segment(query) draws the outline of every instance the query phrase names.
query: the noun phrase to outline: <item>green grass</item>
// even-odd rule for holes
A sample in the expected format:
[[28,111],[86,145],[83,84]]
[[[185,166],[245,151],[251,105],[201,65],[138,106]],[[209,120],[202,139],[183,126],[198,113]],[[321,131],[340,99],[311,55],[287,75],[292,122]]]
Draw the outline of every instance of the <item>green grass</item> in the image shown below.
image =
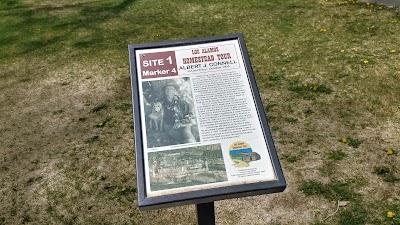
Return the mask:
[[336,168],[335,164],[329,161],[327,162],[325,162],[325,164],[319,168],[318,169],[321,175],[323,176],[328,177],[334,174],[336,170]]
[[297,123],[298,121],[298,119],[297,118],[293,118],[289,117],[284,119],[289,123]]
[[351,137],[347,138],[347,141],[348,145],[353,147],[354,148],[358,148],[362,142],[361,140],[354,138],[349,138]]
[[288,162],[289,163],[293,163],[299,160],[299,157],[294,155],[284,154],[283,154],[281,158]]
[[328,154],[328,159],[338,161],[344,159],[347,155],[346,153],[341,150],[332,150],[334,151],[330,151]]
[[[290,188],[284,193],[273,196],[274,204],[271,208],[271,197],[261,196],[217,202],[217,224],[397,224],[399,216],[399,154],[387,155],[382,149],[389,145],[396,150],[400,149],[398,127],[400,127],[398,100],[400,93],[400,11],[371,4],[338,0],[319,1],[303,0],[272,1],[252,0],[247,1],[185,0],[178,1],[112,0],[97,1],[81,0],[42,1],[38,0],[2,0],[0,4],[0,144],[0,224],[196,224],[194,206],[188,206],[144,212],[137,209],[131,93],[127,44],[194,38],[240,32],[244,34],[256,80],[277,150]],[[320,221],[334,211],[338,199],[349,200],[350,204],[325,221]],[[386,218],[387,210],[396,211],[397,217]],[[339,141],[344,137],[348,137],[346,143]]]
[[362,200],[361,195],[356,192],[356,189],[360,187],[360,181],[362,184],[362,181],[353,180],[345,181],[346,182],[333,180],[332,182],[326,184],[316,181],[311,180],[303,183],[300,187],[300,189],[304,194],[309,195],[319,195],[323,197],[328,200],[335,201],[349,201],[350,205],[343,209],[339,211],[337,218],[328,222],[320,223],[318,224],[335,224],[344,225],[349,224],[360,225],[364,224],[368,221],[369,217],[367,207],[366,209],[365,204]]
[[37,176],[39,177],[32,177],[28,179],[26,183],[28,184],[26,185],[30,185],[37,181],[39,181],[44,177],[40,176]]
[[130,103],[121,103],[115,106],[116,110],[117,109],[125,112],[131,109],[132,109],[132,104]]
[[389,182],[395,182],[400,180],[400,178],[397,178],[395,174],[394,173],[394,168],[390,168],[386,166],[374,166],[374,173],[382,177],[384,181]]
[[354,201],[360,201],[361,197],[358,193],[356,193],[354,189],[359,186],[352,181],[343,182],[335,180],[329,183],[325,184],[318,181],[310,180],[312,181],[306,181],[301,184],[300,189],[304,194],[309,195],[320,195],[326,199],[335,201],[339,200]]
[[351,224],[356,225],[361,225],[366,224],[369,218],[368,211],[361,205],[353,207],[352,206],[351,210],[341,212],[339,215],[339,217],[338,224],[343,225]]
[[[385,215],[386,218],[383,220],[379,221],[380,223],[384,225],[395,224],[399,224],[400,222],[399,211],[400,213],[400,204],[396,203],[389,203],[391,204],[387,204],[382,207],[382,211]],[[389,212],[391,212],[395,214],[394,217],[388,217],[387,214]]]
[[85,142],[85,143],[89,144],[94,142],[98,140],[99,139],[99,135],[95,135],[91,137],[86,139]]
[[107,108],[108,106],[108,104],[106,103],[102,103],[98,105],[91,109],[91,111],[92,113],[99,112],[102,110]]

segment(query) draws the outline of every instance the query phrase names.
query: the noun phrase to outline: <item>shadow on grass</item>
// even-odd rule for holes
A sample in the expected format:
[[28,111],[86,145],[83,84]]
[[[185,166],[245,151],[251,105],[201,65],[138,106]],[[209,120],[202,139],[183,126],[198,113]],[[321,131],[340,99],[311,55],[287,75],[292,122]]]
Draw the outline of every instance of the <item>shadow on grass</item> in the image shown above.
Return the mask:
[[27,5],[21,1],[15,0],[8,0],[0,4],[0,17],[2,17],[2,21],[0,21],[0,58],[5,58],[39,51],[48,53],[53,52],[71,45],[75,48],[87,48],[100,43],[104,40],[104,29],[102,25],[110,20],[116,18],[134,2],[134,0],[120,0],[96,1],[76,3],[49,3],[37,6]]

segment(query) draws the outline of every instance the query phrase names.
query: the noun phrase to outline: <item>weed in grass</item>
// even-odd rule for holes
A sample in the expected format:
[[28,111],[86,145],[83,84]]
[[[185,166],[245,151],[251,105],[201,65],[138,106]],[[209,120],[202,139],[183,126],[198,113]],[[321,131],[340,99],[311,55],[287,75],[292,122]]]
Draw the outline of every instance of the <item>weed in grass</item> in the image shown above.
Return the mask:
[[287,111],[286,109],[287,113],[294,113],[295,111],[292,105],[293,104],[288,104],[287,107]]
[[311,109],[307,109],[303,111],[303,113],[306,117],[309,116],[314,113]]
[[86,144],[90,144],[98,140],[99,139],[99,135],[95,135],[85,140],[85,142]]
[[101,175],[100,178],[101,181],[105,181],[108,177],[107,175]]
[[281,83],[284,78],[284,76],[283,72],[278,72],[280,73],[275,73],[269,76],[268,77],[268,81],[264,84],[265,88],[268,88],[270,86],[277,85]]
[[93,46],[97,43],[98,43],[102,41],[100,38],[90,38],[90,39],[82,41],[78,41],[73,44],[74,47],[79,48],[88,48]]
[[128,195],[135,194],[136,192],[136,188],[134,187],[125,187],[121,188],[118,192],[118,194],[123,195]]
[[11,202],[10,213],[10,215],[13,217],[17,215],[17,211],[18,211],[17,207],[18,207],[16,198],[13,196],[11,200],[12,204]]
[[280,83],[280,82],[283,78],[283,74],[275,74],[271,75],[268,77],[269,81],[275,82],[276,83]]
[[354,148],[358,148],[362,143],[362,141],[358,139],[354,138],[346,137],[348,138],[342,138],[338,140],[343,143],[347,143],[350,146]]
[[270,109],[268,106],[268,104],[265,104],[263,108],[265,113],[268,113]]
[[115,186],[112,185],[108,183],[109,184],[104,185],[103,188],[105,191],[111,191],[115,189]]
[[393,211],[387,211],[386,216],[388,218],[392,218],[396,216],[395,212],[394,214]]
[[344,159],[347,156],[346,153],[341,150],[332,150],[334,151],[330,151],[328,154],[328,159],[337,161],[340,160]]
[[378,35],[381,29],[380,26],[375,23],[376,24],[372,24],[368,19],[364,19],[360,18],[352,21],[347,21],[346,24],[346,30],[351,33],[356,34],[368,34],[372,36]]
[[62,81],[61,84],[61,86],[66,86],[70,84],[72,82],[70,81]]
[[399,178],[396,177],[393,170],[386,166],[374,166],[374,173],[384,178],[382,179],[387,182],[394,182],[399,181]]
[[28,167],[29,171],[33,171],[39,169],[40,167],[40,165],[32,163],[33,164],[28,166],[30,167]]
[[331,162],[326,162],[323,166],[318,169],[322,176],[328,177],[332,175],[333,173],[334,175],[335,169],[335,165]]
[[286,12],[287,13],[282,13],[280,18],[276,24],[275,25],[276,27],[283,35],[288,36],[294,32],[295,32],[295,25],[294,27],[295,21],[295,17],[293,14],[289,14]]
[[107,108],[108,106],[108,104],[106,103],[102,103],[97,106],[91,109],[91,112],[94,113],[95,113]]
[[18,192],[19,190],[18,186],[15,184],[13,184],[11,190],[14,192]]
[[[341,117],[342,121],[343,121],[349,120],[350,117],[352,117],[352,113],[348,110],[346,109],[342,109],[344,110],[339,109],[339,116]],[[354,104],[351,102],[349,102],[349,104]]]
[[390,172],[390,169],[388,167],[384,166],[375,166],[374,168],[374,172],[378,175],[382,175],[386,174]]
[[109,115],[108,115],[104,121],[103,119],[103,121],[98,123],[96,126],[97,127],[103,127],[112,120],[113,117]]
[[320,85],[316,84],[311,84],[305,83],[302,85],[297,81],[293,82],[291,82],[288,87],[288,90],[296,93],[303,96],[304,99],[308,99],[311,100],[315,99],[315,94],[317,93],[330,94],[334,91],[332,89],[327,86],[323,84]]
[[356,204],[358,203],[351,205],[353,206],[348,209],[344,210],[340,212],[339,217],[338,224],[341,225],[364,225],[366,222],[368,218],[368,213],[367,211],[362,204]]
[[270,104],[272,103],[267,103],[267,105],[266,103],[264,107],[265,113],[271,112],[269,111],[273,110],[271,109],[277,105],[278,104],[272,104],[274,103]]
[[306,144],[309,145],[311,145],[313,143],[313,139],[311,138],[307,138],[306,140]]
[[396,150],[395,152],[392,148],[385,148],[384,151],[385,151],[387,155],[391,155],[396,154]]
[[279,131],[280,129],[280,128],[276,126],[272,126],[274,127],[271,127],[271,131]]
[[306,89],[302,86],[297,83],[291,83],[290,85],[289,83],[288,90],[294,92],[298,94],[304,95],[309,92],[308,91],[307,89]]
[[22,83],[32,81],[32,77],[25,77],[21,79],[18,81]]
[[288,154],[283,154],[282,157],[282,159],[288,162],[289,163],[293,163],[297,161],[298,161],[299,158],[297,156]]
[[358,148],[362,142],[361,140],[354,138],[347,138],[347,141],[348,145],[353,147],[354,148]]
[[310,150],[309,150],[304,149],[300,150],[300,155],[304,155],[310,152]]
[[267,121],[269,121],[270,122],[275,120],[277,118],[274,116],[270,115],[266,115],[267,117]]
[[312,225],[325,225],[327,224],[319,221],[317,221],[311,224]]
[[289,117],[284,119],[286,120],[286,121],[290,123],[297,123],[298,121],[298,119]]
[[382,221],[381,222],[382,225],[396,225],[400,224],[400,203],[395,204],[391,203],[393,204],[385,205],[384,210],[384,218],[386,218]]
[[22,222],[23,224],[27,223],[32,222],[32,219],[29,214],[24,213],[22,217]]
[[134,125],[132,123],[130,126],[130,129],[133,133],[134,131]]
[[322,93],[326,94],[330,94],[332,93],[332,89],[328,88],[326,85],[308,84],[307,83],[303,84],[304,89],[305,88],[308,88],[310,91]]
[[360,196],[354,190],[355,184],[354,186],[354,181],[350,180],[346,182],[334,180],[330,183],[324,184],[318,181],[310,180],[312,181],[305,181],[300,185],[300,189],[304,194],[309,195],[320,195],[325,198],[329,200],[335,201],[339,200],[356,201],[360,201]]
[[61,109],[59,110],[57,110],[53,112],[53,115],[56,115],[61,114],[65,111]]
[[319,93],[330,94],[334,91],[333,90],[327,86],[323,84],[322,85],[316,86],[313,87],[313,90],[319,92]]
[[9,171],[9,168],[6,166],[2,165],[1,167],[0,165],[0,172],[5,172]]
[[116,104],[115,109],[123,111],[127,111],[131,109],[132,109],[132,104],[130,103],[121,103],[117,105]]
[[27,182],[27,185],[30,185],[36,181],[40,180],[44,177],[40,176],[37,176],[39,177],[30,177]]
[[270,225],[283,225],[281,223],[277,222],[272,222],[274,223],[270,223]]
[[303,182],[303,183],[300,188],[300,189],[304,194],[309,195],[313,195],[318,194],[316,195],[321,195],[326,191],[325,189],[325,185],[320,182],[312,180],[311,181]]

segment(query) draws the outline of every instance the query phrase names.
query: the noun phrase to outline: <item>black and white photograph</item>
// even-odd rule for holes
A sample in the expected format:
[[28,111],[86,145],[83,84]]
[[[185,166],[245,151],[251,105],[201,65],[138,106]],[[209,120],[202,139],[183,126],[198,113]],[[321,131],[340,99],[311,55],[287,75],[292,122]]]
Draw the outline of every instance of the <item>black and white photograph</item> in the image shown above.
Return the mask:
[[185,187],[189,187],[204,184],[210,184],[227,181],[227,176],[221,146],[220,144],[213,144],[172,150],[152,152],[149,153],[150,171],[150,183],[152,191],[164,190]]
[[162,80],[146,81],[142,82],[143,92],[143,99],[146,125],[145,123],[147,138],[147,147],[150,148],[174,145],[199,142],[200,140],[195,111],[193,96],[191,86],[190,78],[185,77],[183,78],[166,79]]

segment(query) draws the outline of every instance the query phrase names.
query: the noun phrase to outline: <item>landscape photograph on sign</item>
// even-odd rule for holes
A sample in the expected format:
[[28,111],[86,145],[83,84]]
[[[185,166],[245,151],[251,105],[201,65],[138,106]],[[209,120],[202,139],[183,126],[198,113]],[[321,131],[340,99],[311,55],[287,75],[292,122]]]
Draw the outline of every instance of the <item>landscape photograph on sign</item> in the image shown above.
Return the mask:
[[150,174],[150,186],[152,191],[164,190],[206,184],[210,184],[220,182],[227,181],[227,176],[220,143],[212,145],[208,145],[164,151],[154,152],[149,152],[148,157],[150,166],[149,170]]
[[186,77],[182,78],[166,79],[161,80],[145,81],[142,82],[143,92],[143,101],[145,115],[147,146],[149,148],[199,142],[200,140],[195,111],[192,91],[191,87],[190,78]]

